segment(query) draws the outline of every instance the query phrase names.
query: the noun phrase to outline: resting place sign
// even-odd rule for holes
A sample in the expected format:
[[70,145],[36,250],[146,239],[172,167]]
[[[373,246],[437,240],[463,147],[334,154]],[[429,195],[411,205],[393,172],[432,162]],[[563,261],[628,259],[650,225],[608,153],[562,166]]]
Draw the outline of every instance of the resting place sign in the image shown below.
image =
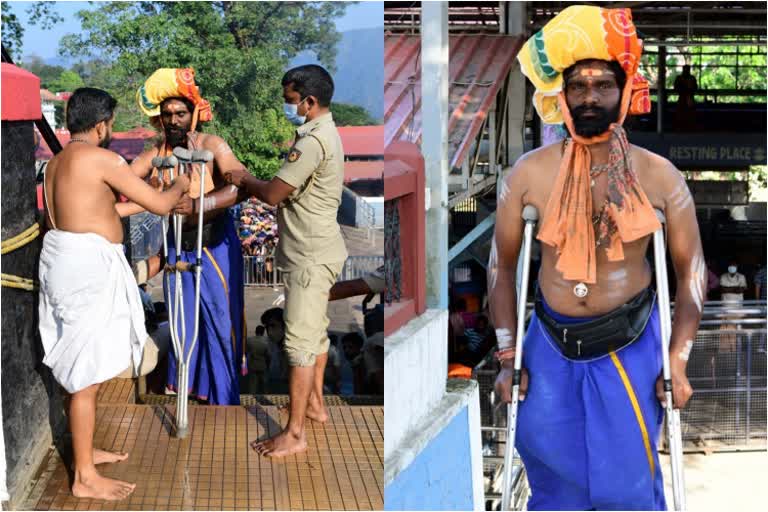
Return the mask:
[[753,165],[766,165],[766,136],[745,133],[741,134],[663,134],[645,133],[639,132],[629,134],[630,141],[668,159],[678,167],[693,167],[724,168],[745,167]]

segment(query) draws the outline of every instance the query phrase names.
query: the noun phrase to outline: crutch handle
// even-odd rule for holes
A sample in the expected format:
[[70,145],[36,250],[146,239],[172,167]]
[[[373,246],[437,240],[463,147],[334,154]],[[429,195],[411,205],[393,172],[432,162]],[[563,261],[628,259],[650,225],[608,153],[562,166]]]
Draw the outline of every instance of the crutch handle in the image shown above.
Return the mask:
[[158,157],[153,157],[152,162],[152,166],[159,169],[173,168],[177,165],[178,161],[175,156],[171,155],[171,156],[164,157],[156,156]]
[[209,162],[213,160],[213,153],[208,150],[197,150],[192,152],[191,156],[191,160],[195,163],[205,163]]
[[666,222],[666,220],[665,215],[662,210],[658,209],[654,209],[656,215],[658,220],[661,222],[659,223],[665,224]]
[[191,162],[192,158],[192,152],[188,149],[181,147],[177,147],[173,149],[173,155],[180,161],[187,163]]
[[537,208],[535,206],[528,204],[530,205],[525,205],[524,210],[523,208],[522,216],[525,222],[536,222],[539,217]]

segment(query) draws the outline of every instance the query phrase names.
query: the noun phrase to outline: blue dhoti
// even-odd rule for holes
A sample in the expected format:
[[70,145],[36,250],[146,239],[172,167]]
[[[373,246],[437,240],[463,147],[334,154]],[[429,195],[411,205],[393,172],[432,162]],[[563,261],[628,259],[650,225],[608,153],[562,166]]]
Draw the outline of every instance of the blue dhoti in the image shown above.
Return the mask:
[[[199,339],[190,359],[189,374],[189,393],[206,400],[211,404],[236,405],[240,403],[238,374],[245,363],[244,352],[244,298],[243,261],[239,239],[229,214],[225,213],[213,221],[215,235],[213,243],[203,247],[200,295]],[[194,329],[195,279],[193,272],[183,272],[182,277],[182,288],[187,351],[191,343]],[[168,387],[176,390],[177,376],[176,358],[172,349],[169,353],[168,378]],[[170,311],[175,303],[175,275],[171,273],[169,286],[164,278],[165,299]],[[168,230],[168,263],[176,263],[176,251],[172,233],[173,229]],[[192,263],[196,262],[196,249],[191,251],[181,251],[181,260]],[[176,331],[181,339],[181,318],[180,313]]]
[[[643,334],[632,343],[614,352],[588,360],[575,361],[565,357],[534,313],[524,341],[523,366],[529,371],[529,388],[524,402],[520,402],[515,446],[525,465],[532,494],[528,504],[528,510],[666,510],[662,477],[656,447],[664,414],[655,393],[655,383],[662,370],[658,307],[655,303]],[[545,310],[560,323],[581,322],[589,319],[568,317],[555,313],[544,303]]]

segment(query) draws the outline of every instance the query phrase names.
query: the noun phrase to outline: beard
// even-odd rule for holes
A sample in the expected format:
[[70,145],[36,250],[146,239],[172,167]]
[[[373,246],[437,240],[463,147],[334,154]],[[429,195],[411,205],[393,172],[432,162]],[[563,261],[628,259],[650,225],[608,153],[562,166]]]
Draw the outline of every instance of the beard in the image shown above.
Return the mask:
[[[613,109],[609,110],[601,107],[593,106],[590,107],[581,105],[572,109],[571,113],[576,134],[583,137],[591,137],[602,134],[609,129],[610,125],[618,120],[620,104],[617,104]],[[594,115],[594,117],[584,118],[583,116],[588,113]]]
[[106,149],[108,149],[110,144],[111,144],[112,139],[112,135],[110,132],[103,140],[99,141],[99,147]]
[[188,129],[180,128],[176,129],[170,128],[166,128],[165,133],[167,143],[172,147],[187,147],[187,135],[189,131]]

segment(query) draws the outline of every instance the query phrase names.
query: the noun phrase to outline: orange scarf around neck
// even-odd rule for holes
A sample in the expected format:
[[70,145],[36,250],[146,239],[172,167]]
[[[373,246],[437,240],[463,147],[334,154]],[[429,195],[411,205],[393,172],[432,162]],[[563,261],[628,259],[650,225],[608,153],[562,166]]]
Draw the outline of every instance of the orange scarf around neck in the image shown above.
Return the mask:
[[[652,206],[642,188],[632,167],[629,146],[622,124],[628,112],[632,94],[633,77],[628,76],[622,96],[619,118],[605,133],[589,138],[578,136],[565,99],[565,93],[561,91],[558,100],[564,119],[572,138],[566,146],[553,190],[550,196],[537,239],[556,248],[558,256],[556,269],[562,273],[564,279],[592,284],[596,283],[596,245],[605,246],[609,261],[620,261],[624,259],[622,243],[632,242],[652,233],[661,227]],[[608,174],[608,193],[604,207],[599,213],[600,220],[598,226],[592,225],[593,209],[590,179],[591,157],[588,146],[611,140]]]

